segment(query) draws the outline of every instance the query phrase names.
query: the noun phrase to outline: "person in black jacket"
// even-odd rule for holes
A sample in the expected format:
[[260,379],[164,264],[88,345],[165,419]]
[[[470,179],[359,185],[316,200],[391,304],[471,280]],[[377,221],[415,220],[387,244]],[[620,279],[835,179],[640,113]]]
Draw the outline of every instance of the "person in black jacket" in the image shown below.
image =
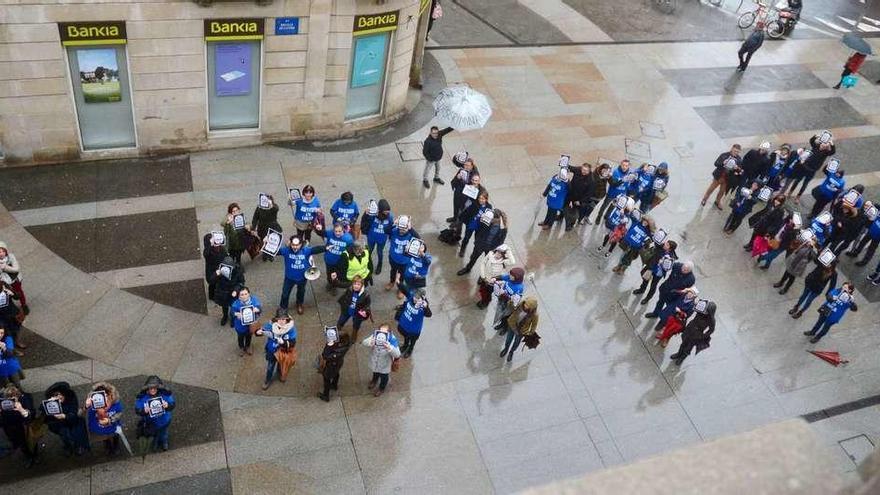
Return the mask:
[[223,313],[220,323],[221,326],[226,325],[229,320],[229,313],[230,307],[238,295],[238,291],[244,286],[245,280],[243,271],[239,264],[234,261],[231,256],[226,256],[223,260],[223,264],[232,267],[230,270],[225,267],[218,267],[211,276],[211,282],[214,286],[214,295],[213,300],[217,305],[221,306]]
[[753,182],[767,176],[771,167],[770,154],[771,145],[768,141],[763,141],[758,148],[749,150],[743,157],[741,166],[742,170],[739,183],[734,186],[746,187]]
[[457,275],[461,276],[470,272],[476,262],[482,254],[487,253],[504,243],[507,233],[507,215],[501,209],[495,209],[493,213],[493,218],[490,224],[486,225],[481,222],[475,235],[475,240],[474,247],[469,260],[466,266],[457,272]]
[[795,198],[795,202],[798,203],[808,184],[812,180],[816,173],[822,166],[827,158],[834,155],[837,151],[829,131],[823,131],[822,133],[813,136],[810,140],[811,149],[807,158],[803,161],[799,160],[795,162],[792,172],[792,176],[782,189],[782,193],[787,191],[789,198],[795,191],[800,181],[802,185]]
[[815,298],[824,292],[827,295],[831,290],[835,288],[838,276],[836,271],[837,263],[837,259],[827,267],[817,263],[815,268],[805,277],[805,286],[795,305],[788,313],[795,319],[799,318],[810,306]]
[[683,362],[690,354],[695,346],[698,353],[709,347],[711,336],[715,329],[716,323],[715,319],[716,303],[707,300],[703,306],[702,301],[696,305],[694,318],[686,325],[682,332],[682,342],[677,352],[669,357],[680,367]]
[[607,163],[603,163],[594,169],[588,180],[589,195],[586,204],[582,204],[578,216],[578,224],[591,224],[589,216],[598,204],[604,203],[612,174],[611,166]]
[[459,257],[464,257],[466,247],[472,236],[479,226],[481,217],[487,210],[494,210],[489,200],[489,196],[487,191],[483,190],[478,195],[475,201],[467,197],[464,207],[458,217],[457,221],[457,225],[462,225],[464,228],[464,235],[460,242],[460,246],[458,254]]
[[659,286],[659,298],[652,312],[645,314],[645,318],[657,318],[664,307],[672,303],[681,296],[685,289],[692,287],[695,283],[695,277],[693,273],[693,262],[689,261],[683,262],[674,262],[667,279]]
[[762,45],[764,40],[764,31],[765,23],[761,21],[758,21],[754,30],[744,42],[738,52],[739,65],[737,70],[743,72],[746,70],[752,56]]
[[[464,208],[467,206],[469,200],[474,201],[478,195],[487,190],[481,184],[481,177],[478,171],[474,165],[472,159],[468,159],[465,165],[458,172],[452,180],[451,184],[453,192],[453,216],[446,219],[447,223],[452,223],[456,221]],[[472,198],[465,194],[465,187],[469,185],[477,188],[477,195]]]
[[210,232],[203,237],[203,257],[205,260],[205,280],[208,286],[208,299],[214,301],[215,284],[212,283],[213,277],[220,264],[228,255],[226,248],[224,244],[215,243],[212,239],[212,235]]
[[329,402],[330,398],[330,390],[337,390],[339,381],[340,371],[344,364],[344,358],[350,347],[351,340],[348,334],[343,333],[337,340],[333,339],[328,340],[322,352],[323,366],[321,372],[323,379],[323,392],[318,392],[318,397],[325,402]]
[[426,161],[423,173],[423,186],[430,189],[430,184],[428,178],[432,166],[434,170],[434,176],[433,181],[438,184],[443,185],[444,181],[440,178],[439,173],[440,167],[439,163],[443,156],[442,137],[454,130],[451,126],[441,130],[437,126],[432,126],[429,135],[423,142],[423,155]]
[[743,248],[746,251],[751,251],[754,239],[766,235],[775,235],[781,229],[785,222],[786,211],[784,207],[785,196],[779,193],[770,200],[765,208],[749,217],[748,222],[753,231],[749,241]]
[[701,206],[705,206],[712,192],[718,189],[714,203],[715,207],[719,210],[722,210],[721,200],[728,190],[728,184],[732,177],[729,180],[728,175],[732,176],[735,170],[741,168],[742,161],[740,157],[741,147],[739,144],[734,144],[731,148],[729,152],[721,153],[716,159],[714,163],[714,169],[712,173],[712,181],[701,199]]
[[350,318],[353,324],[353,330],[352,334],[355,338],[363,322],[370,317],[371,299],[364,282],[360,276],[354,276],[350,287],[339,297],[337,301],[340,307],[340,314],[336,324],[337,329],[341,331]]
[[[272,195],[268,195],[269,203],[269,208],[262,208],[258,206],[255,210],[252,218],[251,227],[261,241],[264,241],[270,228],[278,232],[282,232],[282,228],[277,219],[279,208]],[[274,261],[274,257],[262,252],[262,262]]]
[[578,222],[588,214],[587,208],[591,199],[591,188],[593,184],[594,178],[591,165],[585,162],[580,167],[568,166],[570,178],[563,211],[565,223],[565,232],[571,231]]
[[45,399],[55,399],[60,401],[62,410],[60,414],[45,416],[45,421],[50,431],[62,439],[64,451],[69,455],[74,454],[78,456],[82,455],[85,451],[90,449],[84,418],[79,415],[79,405],[77,396],[68,383],[62,381],[51,385],[45,392]]
[[13,408],[9,410],[0,410],[0,423],[5,434],[14,449],[21,449],[25,457],[25,467],[30,469],[38,460],[38,446],[30,448],[27,436],[27,429],[29,424],[36,419],[36,412],[31,394],[24,393],[14,385],[8,385],[2,391],[0,400],[9,400],[13,402]]

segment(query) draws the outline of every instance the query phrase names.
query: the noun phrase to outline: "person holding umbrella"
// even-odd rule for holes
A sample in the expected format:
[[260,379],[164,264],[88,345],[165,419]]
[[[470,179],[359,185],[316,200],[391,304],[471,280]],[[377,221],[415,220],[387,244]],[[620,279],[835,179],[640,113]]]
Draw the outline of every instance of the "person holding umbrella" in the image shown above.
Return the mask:
[[848,33],[842,37],[843,44],[855,51],[847,60],[844,65],[844,69],[840,77],[840,81],[833,87],[838,90],[844,83],[846,77],[858,72],[865,60],[867,56],[873,54],[871,46],[863,39],[853,33]]

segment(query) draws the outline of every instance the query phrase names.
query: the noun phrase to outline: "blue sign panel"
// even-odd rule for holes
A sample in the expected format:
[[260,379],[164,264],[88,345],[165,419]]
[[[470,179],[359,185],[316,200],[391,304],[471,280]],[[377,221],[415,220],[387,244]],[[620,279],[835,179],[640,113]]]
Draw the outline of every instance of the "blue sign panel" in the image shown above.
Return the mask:
[[275,19],[275,35],[296,35],[299,31],[299,17],[282,17]]

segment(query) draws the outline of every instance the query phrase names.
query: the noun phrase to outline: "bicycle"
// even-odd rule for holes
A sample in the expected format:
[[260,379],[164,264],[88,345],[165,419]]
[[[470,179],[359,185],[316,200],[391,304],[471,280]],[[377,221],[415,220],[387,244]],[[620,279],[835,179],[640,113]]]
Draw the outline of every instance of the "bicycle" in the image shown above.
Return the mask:
[[746,29],[754,25],[756,21],[762,21],[766,26],[767,17],[770,10],[770,7],[761,0],[756,0],[756,9],[754,10],[743,13],[738,19],[737,24],[740,29]]

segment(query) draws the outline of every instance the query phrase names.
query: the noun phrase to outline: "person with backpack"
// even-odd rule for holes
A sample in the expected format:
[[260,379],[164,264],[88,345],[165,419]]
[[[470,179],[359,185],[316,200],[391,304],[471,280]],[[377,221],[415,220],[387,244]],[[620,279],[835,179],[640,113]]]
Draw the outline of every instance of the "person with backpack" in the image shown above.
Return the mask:
[[432,317],[432,313],[427,299],[425,290],[422,288],[408,291],[405,300],[396,312],[395,319],[398,323],[398,332],[403,336],[404,340],[403,344],[400,349],[402,358],[406,359],[410,357],[413,351],[415,345],[420,336],[423,327],[424,319]]
[[803,334],[810,337],[810,343],[817,343],[830,329],[834,325],[840,322],[848,310],[857,311],[858,307],[853,298],[854,287],[851,282],[845,282],[841,287],[831,290],[826,296],[826,300],[823,305],[819,308],[819,317],[811,330],[803,332]]
[[158,376],[149,376],[136,398],[135,411],[140,418],[145,436],[153,438],[151,445],[152,449],[165,451],[169,450],[169,429],[172,419],[172,412],[176,406],[175,397]]
[[444,185],[444,181],[439,177],[440,165],[440,161],[443,156],[443,151],[442,140],[444,136],[454,130],[451,126],[441,130],[437,126],[432,126],[428,135],[423,143],[423,156],[425,160],[425,166],[423,172],[423,186],[427,189],[431,188],[428,177],[431,170],[433,167],[434,175],[433,182],[440,185]]
[[742,44],[738,52],[739,65],[737,70],[740,72],[744,72],[747,68],[752,56],[762,45],[764,41],[764,33],[765,23],[761,21],[758,21],[754,30]]
[[504,320],[505,344],[499,355],[503,359],[506,355],[506,361],[510,363],[515,352],[518,348],[523,339],[536,333],[538,323],[539,319],[537,311],[538,305],[537,299],[533,297],[526,297],[520,304],[516,304],[509,315]]
[[330,402],[330,390],[338,390],[338,385],[340,376],[340,372],[344,364],[344,359],[351,346],[351,339],[347,333],[339,334],[335,332],[328,332],[326,343],[322,351],[320,360],[322,364],[320,370],[323,380],[323,391],[318,393],[318,398],[325,402]]

